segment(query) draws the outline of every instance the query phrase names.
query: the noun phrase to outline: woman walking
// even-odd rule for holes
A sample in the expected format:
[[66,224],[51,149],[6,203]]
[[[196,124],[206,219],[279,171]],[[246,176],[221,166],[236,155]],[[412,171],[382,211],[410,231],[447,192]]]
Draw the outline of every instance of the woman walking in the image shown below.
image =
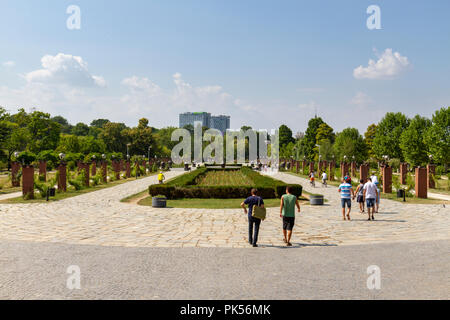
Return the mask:
[[365,212],[364,195],[364,180],[362,179],[361,178],[360,183],[356,190],[357,203],[359,203],[360,211],[360,213],[364,213]]

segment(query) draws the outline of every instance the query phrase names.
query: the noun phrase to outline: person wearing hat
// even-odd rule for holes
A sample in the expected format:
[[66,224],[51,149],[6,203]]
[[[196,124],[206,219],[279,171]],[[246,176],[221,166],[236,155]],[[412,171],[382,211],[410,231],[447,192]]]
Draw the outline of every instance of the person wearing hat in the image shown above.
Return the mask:
[[163,171],[160,171],[159,175],[158,173],[158,178],[159,184],[163,184],[164,179],[165,181],[165,175],[164,177]]
[[[348,221],[352,220],[350,219],[351,205],[352,197],[354,197],[354,192],[351,184],[351,180],[349,176],[345,176],[343,182],[339,187],[338,191],[340,192],[341,196],[341,202],[343,218],[345,221],[347,216]],[[345,212],[346,205],[348,210],[346,215],[346,210]]]

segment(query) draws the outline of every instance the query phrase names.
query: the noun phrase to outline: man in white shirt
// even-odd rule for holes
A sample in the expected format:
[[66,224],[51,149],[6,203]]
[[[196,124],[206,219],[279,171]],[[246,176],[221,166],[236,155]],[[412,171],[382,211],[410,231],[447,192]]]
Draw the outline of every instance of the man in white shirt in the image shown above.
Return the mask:
[[376,175],[375,174],[374,172],[370,178],[372,182],[372,183],[376,184],[378,183],[378,179]]
[[326,188],[327,184],[327,174],[328,173],[324,172],[322,174],[322,183]]
[[369,222],[371,219],[374,220],[375,203],[378,196],[378,191],[376,185],[373,183],[372,178],[369,178],[366,184],[364,185],[363,190],[364,199],[365,199],[368,211],[369,219],[368,217]]

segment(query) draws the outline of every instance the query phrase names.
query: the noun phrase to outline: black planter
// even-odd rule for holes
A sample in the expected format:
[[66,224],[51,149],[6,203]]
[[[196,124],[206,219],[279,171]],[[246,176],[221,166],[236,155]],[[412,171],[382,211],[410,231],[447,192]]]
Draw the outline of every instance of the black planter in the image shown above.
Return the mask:
[[167,204],[167,198],[155,197],[153,197],[152,200],[152,207],[157,208],[166,208]]
[[398,191],[397,189],[397,198],[403,198],[404,196],[405,191],[403,189],[399,189]]
[[323,195],[311,195],[310,198],[310,204],[313,205],[323,205],[324,203],[324,199]]

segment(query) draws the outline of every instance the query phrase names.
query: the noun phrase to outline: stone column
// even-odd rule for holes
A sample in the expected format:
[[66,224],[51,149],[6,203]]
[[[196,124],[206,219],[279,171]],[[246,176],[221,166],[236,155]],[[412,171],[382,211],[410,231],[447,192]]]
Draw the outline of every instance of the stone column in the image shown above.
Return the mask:
[[20,181],[17,176],[18,176],[19,171],[20,167],[20,163],[18,162],[12,162],[11,165],[11,173],[12,183],[12,187],[20,187]]
[[136,161],[135,163],[136,175],[139,176],[140,176],[139,170],[140,171],[139,161]]
[[44,183],[46,180],[47,162],[45,161],[39,161],[39,176],[43,178]]
[[364,164],[360,166],[360,179],[364,181],[365,184],[368,178],[369,166],[366,164]]
[[415,193],[416,197],[425,199],[427,198],[428,184],[427,173],[427,169],[425,168],[416,168],[415,171]]
[[302,163],[302,170],[304,170],[307,165],[307,164],[306,160],[303,160]]
[[309,173],[313,172],[314,170],[314,165],[315,165],[314,161],[311,161],[309,165]]
[[91,172],[92,176],[95,176],[96,174],[97,169],[97,165],[96,161],[93,161],[92,163]]
[[427,174],[428,184],[428,188],[435,188],[435,182],[433,178],[433,177],[435,174],[436,165],[432,164],[428,164],[427,167]]
[[400,184],[404,185],[406,184],[407,176],[407,163],[401,163],[400,166]]
[[89,187],[90,183],[90,164],[88,163],[82,163],[81,166],[82,166],[82,170],[84,170],[85,175],[84,186]]
[[81,161],[77,161],[77,171],[80,172],[83,168],[83,163]]
[[356,163],[357,162],[353,161],[351,163],[351,175],[352,177],[356,177],[357,175],[356,169],[357,165],[356,167]]
[[131,176],[131,166],[130,161],[127,161],[126,164],[126,178],[130,178]]
[[67,168],[65,163],[60,163],[59,167],[58,168],[58,190],[61,191],[66,192],[67,190]]
[[23,197],[25,197],[28,199],[34,199],[34,167],[32,166],[22,166],[22,189]]
[[349,173],[348,171],[348,167],[349,167],[347,163],[343,162],[342,161],[340,165],[341,171],[341,178],[343,178]]
[[115,176],[116,180],[120,180],[120,162],[115,160],[112,161],[112,166],[115,173]]
[[106,161],[102,161],[101,163],[101,167],[102,171],[101,169],[102,178],[104,183],[107,183],[107,163]]
[[329,177],[330,181],[334,181],[335,167],[335,162],[333,161],[332,160],[329,164]]
[[124,171],[125,169],[125,164],[123,159],[121,159],[120,162],[120,171]]
[[299,171],[299,161],[296,161],[296,172],[298,175]]
[[383,177],[383,193],[392,193],[392,167],[385,165],[387,166],[382,167]]

